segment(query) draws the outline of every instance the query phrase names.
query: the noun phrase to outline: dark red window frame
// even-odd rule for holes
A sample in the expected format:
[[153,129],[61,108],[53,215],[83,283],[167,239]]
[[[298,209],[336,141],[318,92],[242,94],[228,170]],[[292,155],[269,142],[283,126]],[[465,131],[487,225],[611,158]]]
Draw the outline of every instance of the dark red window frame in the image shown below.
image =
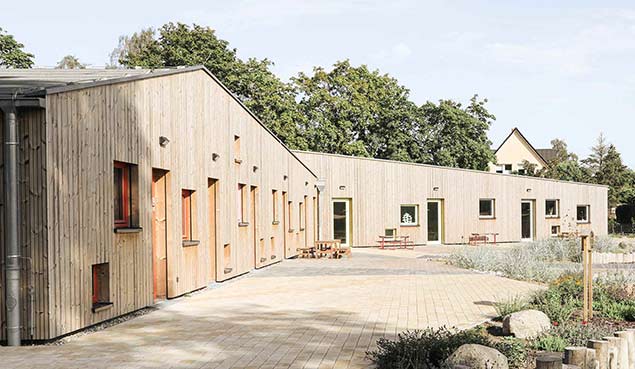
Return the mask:
[[[113,176],[114,178],[114,197],[115,209],[119,206],[120,208],[120,215],[115,210],[114,218],[114,222],[115,228],[121,228],[130,227],[130,210],[131,206],[130,189],[130,164],[119,162],[114,162]],[[121,175],[118,182],[117,180],[116,171],[121,170]]]
[[189,190],[183,189],[182,192],[182,240],[192,240],[192,196],[194,192],[193,190]]

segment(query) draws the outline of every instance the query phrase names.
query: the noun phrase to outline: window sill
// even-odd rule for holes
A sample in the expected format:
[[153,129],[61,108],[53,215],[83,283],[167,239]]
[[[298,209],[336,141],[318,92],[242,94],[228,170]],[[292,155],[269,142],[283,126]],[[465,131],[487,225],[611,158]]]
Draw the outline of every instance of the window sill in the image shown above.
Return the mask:
[[200,241],[198,240],[183,240],[182,242],[182,246],[185,247],[187,247],[196,246],[200,244]]
[[274,221],[273,220],[272,225],[279,225],[280,223],[280,221]]
[[249,222],[239,222],[238,225],[240,227],[245,227],[249,226]]
[[497,218],[495,217],[485,217],[479,216],[479,219],[482,220],[494,220]]
[[235,158],[234,161],[236,164],[241,164],[243,161],[240,159]]
[[590,224],[590,221],[576,221],[577,224]]
[[228,274],[232,272],[233,268],[224,268],[224,274]]
[[107,310],[113,307],[113,303],[111,302],[99,302],[92,305],[92,312],[95,313],[96,313]]
[[417,224],[400,224],[400,227],[418,227],[421,225]]
[[118,234],[128,234],[139,233],[143,231],[143,228],[141,227],[120,227],[118,228],[114,228],[114,232]]
[[561,217],[559,216],[545,216],[546,219],[558,219]]

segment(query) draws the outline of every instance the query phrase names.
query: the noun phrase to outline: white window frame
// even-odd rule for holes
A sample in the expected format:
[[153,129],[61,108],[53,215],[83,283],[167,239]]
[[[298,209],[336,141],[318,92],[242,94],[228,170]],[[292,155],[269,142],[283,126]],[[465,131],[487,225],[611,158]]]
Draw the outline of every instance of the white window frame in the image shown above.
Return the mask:
[[[586,204],[588,205],[577,205],[576,208],[576,222],[579,224],[585,224],[590,223],[590,205]],[[578,209],[580,208],[582,207],[586,208],[586,219],[582,220],[578,219]]]
[[[417,204],[401,204],[400,207],[399,218],[400,216],[399,222],[400,220],[400,226],[418,226],[419,224],[419,205]],[[402,217],[401,213],[403,207],[414,207],[414,213],[413,221],[409,223],[404,223]]]
[[[493,219],[495,218],[496,210],[496,202],[494,198],[480,198],[479,201],[478,205],[478,209],[479,219]],[[481,201],[489,201],[491,204],[491,214],[489,215],[482,215],[481,212],[480,207]]]
[[[551,225],[550,228],[550,236],[553,237],[558,237],[561,232],[561,226],[559,225]],[[557,233],[553,233],[554,228],[557,228],[558,232]]]
[[[545,217],[548,218],[559,218],[560,216],[560,204],[559,199],[546,199],[545,202]],[[547,202],[549,202],[550,201],[554,201],[556,204],[556,213],[555,215],[547,214]]]

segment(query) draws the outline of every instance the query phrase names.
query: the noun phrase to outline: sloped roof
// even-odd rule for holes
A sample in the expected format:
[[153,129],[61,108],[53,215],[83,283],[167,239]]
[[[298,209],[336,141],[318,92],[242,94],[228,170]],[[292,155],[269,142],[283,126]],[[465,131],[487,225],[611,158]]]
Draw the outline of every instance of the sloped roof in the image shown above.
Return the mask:
[[536,150],[541,157],[548,163],[555,159],[557,154],[557,151],[551,148],[546,148],[548,149],[536,149]]
[[196,71],[203,71],[223,89],[263,128],[272,136],[306,169],[316,178],[315,173],[304,163],[252,112],[215,76],[203,64],[198,66],[180,67],[165,69],[48,69],[41,68],[29,69],[0,69],[0,99],[4,96],[8,98],[15,94],[22,96],[41,96],[103,85],[128,82],[180,73]]
[[[496,154],[501,148],[514,134],[515,133],[517,133],[519,137],[523,140],[530,149],[530,150],[534,152],[539,159],[543,161],[543,166],[548,166],[549,165],[549,161],[545,159],[537,149],[533,147],[533,146],[520,131],[517,127],[514,127],[508,136],[503,141],[495,151],[494,154]],[[552,150],[550,149],[540,149],[543,150]]]

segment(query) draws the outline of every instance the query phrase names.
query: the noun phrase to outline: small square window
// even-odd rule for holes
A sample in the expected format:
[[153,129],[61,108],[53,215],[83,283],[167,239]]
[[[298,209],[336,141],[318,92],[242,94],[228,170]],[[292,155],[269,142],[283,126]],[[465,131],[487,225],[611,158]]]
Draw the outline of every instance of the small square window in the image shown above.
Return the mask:
[[552,226],[551,227],[551,236],[555,237],[559,236],[561,232],[560,231],[561,227],[558,225],[554,225]]
[[386,237],[390,237],[394,238],[396,235],[397,234],[396,229],[392,228],[390,229],[385,229],[385,235]]
[[409,226],[418,225],[418,205],[401,205],[400,218],[400,224],[403,226]]
[[482,218],[494,218],[495,214],[495,200],[493,199],[480,199],[479,202],[479,217]]
[[546,200],[545,203],[545,216],[548,218],[555,218],[559,217],[559,200]]
[[589,218],[590,206],[588,205],[578,205],[576,211],[576,219],[578,223],[588,223],[590,222]]
[[111,306],[109,290],[109,263],[93,264],[92,267],[92,304],[93,312],[105,307]]

